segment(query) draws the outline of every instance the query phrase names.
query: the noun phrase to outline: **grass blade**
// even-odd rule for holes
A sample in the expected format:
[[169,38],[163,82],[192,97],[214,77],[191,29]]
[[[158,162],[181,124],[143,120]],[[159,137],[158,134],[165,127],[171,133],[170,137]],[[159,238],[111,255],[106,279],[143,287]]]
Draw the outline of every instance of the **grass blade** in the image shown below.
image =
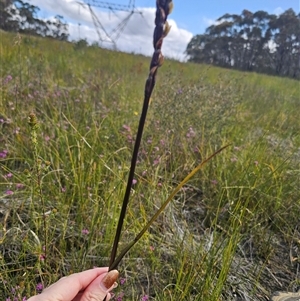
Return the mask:
[[166,207],[174,197],[185,184],[202,168],[205,164],[222,151],[230,145],[226,145],[215,152],[203,161],[188,174],[178,185],[172,192],[168,198],[157,211],[143,228],[134,239],[134,240],[127,245],[120,253],[119,255],[111,265],[110,268],[113,269],[117,268],[118,264],[127,253],[139,240],[143,235],[150,227],[153,223],[164,210]]

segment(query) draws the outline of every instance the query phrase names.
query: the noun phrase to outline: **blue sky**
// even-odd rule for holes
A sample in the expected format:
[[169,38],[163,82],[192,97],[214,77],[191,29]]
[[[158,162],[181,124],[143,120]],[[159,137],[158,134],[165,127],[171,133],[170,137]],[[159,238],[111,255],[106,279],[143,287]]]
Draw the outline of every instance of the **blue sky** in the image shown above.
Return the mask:
[[[168,19],[171,26],[171,32],[165,40],[163,47],[165,55],[180,60],[186,60],[185,50],[188,44],[194,35],[203,33],[208,26],[212,25],[214,21],[226,13],[239,14],[245,9],[255,12],[259,10],[264,10],[270,13],[280,14],[291,7],[297,13],[299,12],[300,0],[185,0],[174,0],[174,10]],[[99,42],[102,47],[112,47],[111,37],[105,36],[105,32],[100,29],[101,38],[97,33],[89,10],[86,5],[79,5],[78,3],[93,3],[102,0],[27,0],[32,4],[38,6],[40,9],[39,17],[46,19],[51,18],[58,14],[64,17],[69,26],[70,40],[87,39],[88,42]],[[123,51],[151,55],[153,51],[152,42],[152,38],[154,26],[155,8],[156,0],[135,0],[135,5],[142,14],[134,14],[132,16],[116,42],[117,49]],[[119,25],[122,20],[128,16],[128,12],[124,12],[116,11],[114,12],[93,7],[94,12],[107,32],[113,34],[115,28]],[[133,0],[105,0],[101,2],[109,2],[123,5],[127,5]]]

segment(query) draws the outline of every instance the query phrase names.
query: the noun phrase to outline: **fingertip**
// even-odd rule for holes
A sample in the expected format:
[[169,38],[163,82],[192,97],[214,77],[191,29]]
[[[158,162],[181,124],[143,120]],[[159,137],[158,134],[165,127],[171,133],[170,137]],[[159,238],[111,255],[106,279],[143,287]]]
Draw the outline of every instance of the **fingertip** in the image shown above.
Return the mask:
[[105,291],[109,291],[116,287],[116,282],[119,276],[119,272],[116,270],[112,270],[107,273],[107,274],[102,280],[100,283],[100,285]]

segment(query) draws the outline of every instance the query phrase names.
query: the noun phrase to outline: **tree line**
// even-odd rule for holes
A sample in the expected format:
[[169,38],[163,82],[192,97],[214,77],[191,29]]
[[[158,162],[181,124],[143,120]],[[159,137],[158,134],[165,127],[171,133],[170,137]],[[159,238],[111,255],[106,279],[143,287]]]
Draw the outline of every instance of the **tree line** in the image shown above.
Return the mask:
[[192,38],[187,47],[186,53],[189,57],[189,61],[200,63],[207,63],[222,67],[231,68],[248,71],[252,71],[281,76],[285,76],[300,79],[300,13],[296,14],[291,8],[279,15],[269,14],[264,11],[258,11],[254,13],[248,10],[243,10],[242,15],[232,14],[226,14],[217,19],[215,24],[207,28],[204,34],[197,35]]
[[23,0],[0,0],[0,29],[7,31],[18,32],[26,34],[35,35],[46,37],[49,37],[60,40],[67,40],[69,35],[68,32],[68,25],[64,22],[63,17],[59,15],[55,16],[53,20],[43,20],[36,15],[40,9],[38,7],[22,1]]

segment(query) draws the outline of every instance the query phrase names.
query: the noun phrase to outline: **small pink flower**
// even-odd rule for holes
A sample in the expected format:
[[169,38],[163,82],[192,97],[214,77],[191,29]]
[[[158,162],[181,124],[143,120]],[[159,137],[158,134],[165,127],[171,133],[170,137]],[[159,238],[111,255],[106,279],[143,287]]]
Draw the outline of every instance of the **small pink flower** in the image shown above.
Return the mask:
[[47,134],[44,139],[45,139],[46,143],[47,142],[51,139],[50,138]]
[[0,158],[6,158],[7,154],[7,152],[6,154],[3,150],[1,153],[0,151]]
[[148,295],[144,295],[141,300],[144,301],[148,301],[149,300],[149,296]]
[[219,182],[218,181],[214,179],[215,180],[211,180],[211,182],[214,186],[215,185]]
[[194,131],[192,127],[190,127],[187,134],[186,135],[188,138],[193,137],[195,137],[196,133]]
[[122,292],[117,296],[116,300],[118,301],[122,301],[124,296],[124,293]]
[[12,77],[13,76],[9,75],[4,79],[4,84],[5,84],[9,83],[12,79]]
[[64,187],[62,187],[61,190],[61,192],[66,192],[66,188]]
[[36,286],[36,290],[40,292],[41,291],[43,290],[43,284],[42,283],[38,283]]
[[138,182],[136,181],[138,180],[134,179],[133,178],[132,185],[134,185]]
[[45,259],[45,255],[44,254],[40,254],[39,259],[42,261],[46,260]]
[[153,162],[153,164],[154,166],[159,164],[160,160],[159,157],[157,160],[156,158]]
[[152,250],[152,253],[155,249],[155,247],[154,246],[150,246],[149,248],[151,252]]
[[130,126],[126,125],[121,126],[124,127],[122,128],[129,132],[131,131],[131,130]]
[[11,190],[6,190],[6,194],[8,195],[12,195],[14,192]]
[[20,189],[24,188],[24,184],[20,183],[17,183],[16,186],[17,189]]
[[84,229],[81,231],[83,235],[88,235],[89,234],[89,230],[88,229]]
[[160,181],[157,185],[158,187],[162,187],[162,183]]
[[254,161],[255,166],[256,166],[260,163],[258,161]]
[[120,285],[124,285],[126,281],[126,278],[120,278]]
[[12,178],[13,174],[12,173],[8,173],[6,176],[6,178]]

